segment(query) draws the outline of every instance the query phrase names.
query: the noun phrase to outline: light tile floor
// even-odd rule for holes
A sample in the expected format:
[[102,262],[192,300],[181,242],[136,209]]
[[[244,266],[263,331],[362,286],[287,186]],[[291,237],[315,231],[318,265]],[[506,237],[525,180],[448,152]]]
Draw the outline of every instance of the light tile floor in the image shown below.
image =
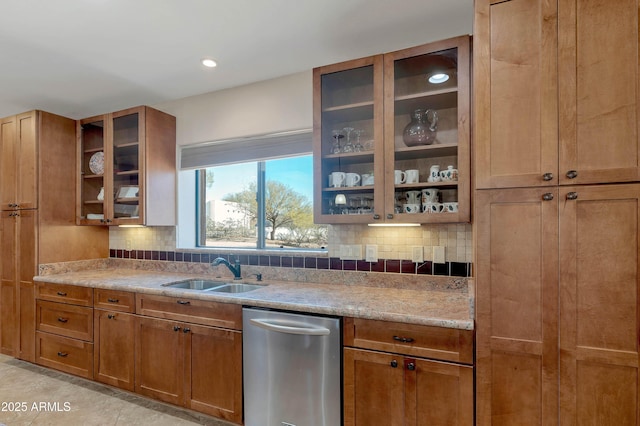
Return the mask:
[[79,425],[116,426],[136,425],[171,426],[203,425],[220,426],[229,426],[233,424],[191,411],[182,409],[141,397],[137,395],[25,362],[0,354],[0,426],[62,425],[71,426]]

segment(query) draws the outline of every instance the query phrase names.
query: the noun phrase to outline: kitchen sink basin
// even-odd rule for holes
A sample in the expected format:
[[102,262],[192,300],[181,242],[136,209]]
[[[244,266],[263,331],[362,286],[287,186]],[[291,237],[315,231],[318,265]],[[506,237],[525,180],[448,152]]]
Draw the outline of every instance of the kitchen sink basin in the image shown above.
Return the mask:
[[194,280],[189,280],[166,284],[163,286],[174,288],[184,289],[199,290],[206,290],[226,285],[228,283],[224,281],[207,280],[197,279],[192,279]]
[[189,280],[166,284],[163,286],[173,288],[207,291],[221,293],[242,293],[258,289],[264,287],[264,285],[237,283],[231,283],[223,281],[195,279]]
[[247,292],[258,289],[264,287],[264,285],[251,284],[235,283],[230,283],[217,287],[211,288],[208,290],[212,292],[225,293],[242,293]]

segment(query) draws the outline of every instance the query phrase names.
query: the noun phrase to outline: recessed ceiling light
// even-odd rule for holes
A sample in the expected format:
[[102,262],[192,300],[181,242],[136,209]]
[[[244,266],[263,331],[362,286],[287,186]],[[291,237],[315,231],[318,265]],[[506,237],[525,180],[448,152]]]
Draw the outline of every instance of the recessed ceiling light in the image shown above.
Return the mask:
[[430,83],[437,84],[443,83],[447,81],[449,79],[449,75],[444,73],[438,73],[431,75],[428,79]]
[[203,58],[201,61],[201,62],[204,66],[209,68],[213,68],[217,66],[217,64],[213,59],[209,58]]

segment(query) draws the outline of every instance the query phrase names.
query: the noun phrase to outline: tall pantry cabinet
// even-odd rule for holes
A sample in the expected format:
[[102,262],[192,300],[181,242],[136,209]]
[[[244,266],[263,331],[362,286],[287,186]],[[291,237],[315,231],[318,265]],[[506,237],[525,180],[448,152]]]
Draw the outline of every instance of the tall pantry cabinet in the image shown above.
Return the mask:
[[639,273],[640,178],[638,18],[640,9],[638,0],[607,2],[600,0],[476,0],[474,34],[474,114],[477,343],[477,395],[476,406],[477,424],[640,424],[640,342]]
[[108,253],[108,235],[106,230],[75,226],[75,191],[76,125],[74,120],[41,111],[32,111],[0,119],[0,266],[0,352],[33,362],[35,358],[35,307],[33,277],[38,274],[38,264],[75,260],[106,257]]

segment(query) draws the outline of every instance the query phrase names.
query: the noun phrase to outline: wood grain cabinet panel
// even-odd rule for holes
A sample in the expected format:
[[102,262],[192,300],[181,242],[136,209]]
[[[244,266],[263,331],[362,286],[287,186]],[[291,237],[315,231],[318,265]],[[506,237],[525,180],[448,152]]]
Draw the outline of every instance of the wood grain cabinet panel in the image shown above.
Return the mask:
[[93,341],[93,309],[90,307],[85,307],[39,300],[36,303],[36,329],[42,331],[81,340],[89,341]]
[[135,316],[124,312],[94,309],[94,376],[95,380],[134,392],[134,380],[135,358],[134,354],[135,340]]
[[38,364],[83,377],[89,379],[93,379],[93,343],[83,341],[37,331],[36,334],[36,354],[35,359]]

